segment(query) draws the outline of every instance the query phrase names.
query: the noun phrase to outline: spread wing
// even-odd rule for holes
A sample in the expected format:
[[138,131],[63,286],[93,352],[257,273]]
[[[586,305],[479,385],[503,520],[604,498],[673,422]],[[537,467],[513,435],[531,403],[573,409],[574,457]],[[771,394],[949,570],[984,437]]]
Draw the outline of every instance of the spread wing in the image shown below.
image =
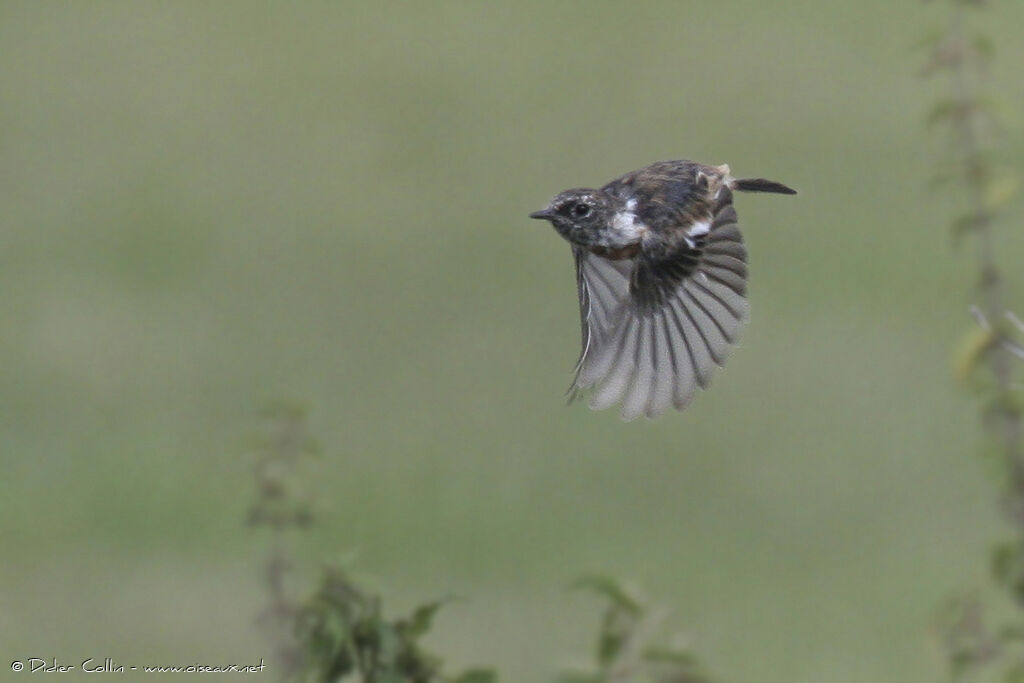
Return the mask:
[[574,246],[582,326],[582,348],[572,392],[574,397],[585,389],[592,389],[590,406],[602,410],[622,401],[622,418],[656,417],[670,406],[682,411],[692,400],[697,387],[708,387],[714,368],[723,364],[748,315],[746,253],[729,189],[722,188],[707,219],[695,222],[684,231],[675,231],[676,243],[665,243],[663,239],[646,240],[635,258],[611,260]]

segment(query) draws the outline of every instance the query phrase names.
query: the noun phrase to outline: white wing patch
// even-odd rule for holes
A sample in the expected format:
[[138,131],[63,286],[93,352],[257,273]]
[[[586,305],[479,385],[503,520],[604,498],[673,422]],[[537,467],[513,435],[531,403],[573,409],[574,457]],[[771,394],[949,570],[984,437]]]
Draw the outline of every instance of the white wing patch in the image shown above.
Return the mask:
[[688,230],[686,234],[691,237],[696,237],[708,234],[711,227],[711,221],[701,221],[703,222],[696,223]]

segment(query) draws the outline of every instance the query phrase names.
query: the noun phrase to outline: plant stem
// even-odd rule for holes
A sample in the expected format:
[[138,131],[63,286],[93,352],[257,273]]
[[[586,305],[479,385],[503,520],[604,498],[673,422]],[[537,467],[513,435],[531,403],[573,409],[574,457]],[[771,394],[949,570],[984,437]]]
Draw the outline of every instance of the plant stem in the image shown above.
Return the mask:
[[1024,450],[1022,446],[1022,425],[1021,414],[1013,399],[1013,360],[1002,342],[1008,338],[1007,330],[1004,279],[996,261],[993,228],[994,218],[986,203],[986,188],[989,181],[989,173],[978,134],[978,94],[972,90],[967,56],[969,51],[964,22],[965,9],[962,2],[953,1],[950,29],[950,45],[960,53],[950,70],[958,114],[953,119],[953,132],[964,169],[970,207],[970,226],[976,238],[979,281],[980,306],[985,316],[992,324],[993,340],[986,358],[996,386],[993,404],[995,422],[990,422],[990,428],[1003,453],[1010,477],[1010,489],[1007,493],[1007,515],[1012,523],[1024,530]]

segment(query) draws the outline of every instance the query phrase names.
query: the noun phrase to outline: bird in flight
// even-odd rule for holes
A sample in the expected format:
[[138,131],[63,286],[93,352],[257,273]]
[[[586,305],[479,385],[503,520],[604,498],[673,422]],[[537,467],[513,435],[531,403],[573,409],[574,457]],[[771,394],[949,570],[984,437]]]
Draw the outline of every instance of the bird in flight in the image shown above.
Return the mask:
[[681,160],[655,163],[622,176],[599,189],[569,189],[555,196],[545,209],[530,214],[531,218],[546,220],[570,243],[575,260],[583,345],[570,392],[570,401],[589,389],[592,409],[605,409],[621,402],[622,418],[657,417],[670,406],[682,411],[692,401],[697,387],[708,387],[714,367],[722,365],[748,316],[747,287],[747,255],[733,206],[733,190],[796,195],[795,190],[773,180],[732,178],[728,165],[712,166]]

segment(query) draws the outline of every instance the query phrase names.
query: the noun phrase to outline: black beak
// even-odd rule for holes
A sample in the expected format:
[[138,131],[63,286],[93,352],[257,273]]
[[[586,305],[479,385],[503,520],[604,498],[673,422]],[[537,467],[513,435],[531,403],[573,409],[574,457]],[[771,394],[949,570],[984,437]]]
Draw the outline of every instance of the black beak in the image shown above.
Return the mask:
[[548,220],[554,215],[553,212],[548,209],[543,210],[534,212],[528,215],[531,219],[539,219]]

